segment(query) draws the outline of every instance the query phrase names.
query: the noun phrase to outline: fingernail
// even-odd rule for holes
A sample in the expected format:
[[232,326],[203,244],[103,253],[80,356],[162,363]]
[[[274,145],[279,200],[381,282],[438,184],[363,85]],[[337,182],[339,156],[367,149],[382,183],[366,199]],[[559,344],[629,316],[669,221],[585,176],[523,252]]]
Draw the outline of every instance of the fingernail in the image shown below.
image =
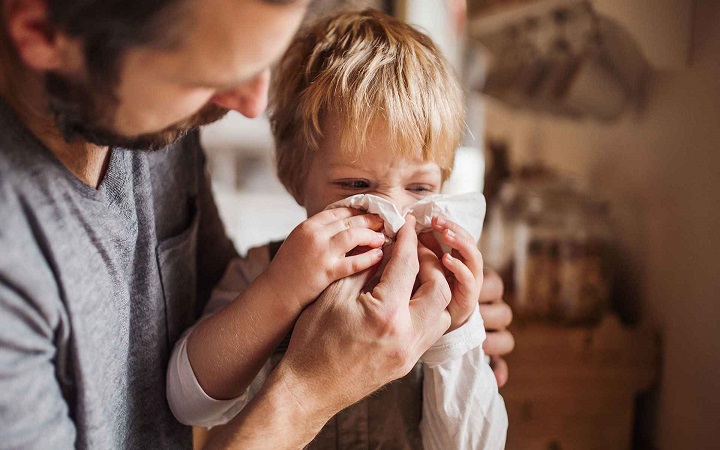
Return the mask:
[[455,237],[455,233],[451,230],[447,230],[446,232],[446,236],[451,239],[454,239]]
[[373,255],[371,255],[375,258],[380,258],[383,256],[383,252],[382,249],[378,248],[378,249],[373,250]]
[[376,232],[376,236],[378,240],[382,240],[384,243],[385,237],[386,236],[382,233],[378,232],[377,234]]
[[442,226],[446,224],[446,220],[442,217],[438,216],[436,222],[438,226]]
[[452,254],[446,253],[447,257],[446,255],[448,261],[451,262],[455,259],[450,255]]

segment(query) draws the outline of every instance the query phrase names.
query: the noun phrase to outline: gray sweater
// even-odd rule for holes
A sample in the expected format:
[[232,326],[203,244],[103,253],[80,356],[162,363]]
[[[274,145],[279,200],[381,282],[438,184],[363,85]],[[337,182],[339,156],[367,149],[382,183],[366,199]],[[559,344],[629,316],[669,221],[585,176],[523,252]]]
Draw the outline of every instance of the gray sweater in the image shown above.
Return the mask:
[[179,334],[199,317],[211,290],[236,252],[223,231],[204,171],[205,162],[196,132],[168,149],[152,153],[113,149],[107,172],[98,190],[79,182],[50,152],[25,129],[8,106],[0,100],[0,448],[190,448],[190,429],[179,424],[170,413],[165,396],[165,373],[170,351]]

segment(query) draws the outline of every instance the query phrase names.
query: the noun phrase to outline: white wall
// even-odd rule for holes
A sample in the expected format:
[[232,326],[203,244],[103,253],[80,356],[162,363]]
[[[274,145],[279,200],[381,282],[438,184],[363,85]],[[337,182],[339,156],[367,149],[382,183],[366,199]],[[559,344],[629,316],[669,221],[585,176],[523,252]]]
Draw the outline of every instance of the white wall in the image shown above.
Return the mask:
[[614,124],[579,122],[520,113],[491,103],[488,107],[488,135],[509,138],[515,161],[520,162],[538,154],[551,165],[576,175],[585,183],[611,200],[618,233],[630,265],[629,276],[639,285],[639,301],[643,318],[657,324],[663,331],[664,355],[653,434],[657,446],[662,450],[720,448],[716,431],[720,413],[720,1],[698,0],[695,5],[691,60],[684,68],[654,75],[649,85],[644,111],[637,114],[630,113]]

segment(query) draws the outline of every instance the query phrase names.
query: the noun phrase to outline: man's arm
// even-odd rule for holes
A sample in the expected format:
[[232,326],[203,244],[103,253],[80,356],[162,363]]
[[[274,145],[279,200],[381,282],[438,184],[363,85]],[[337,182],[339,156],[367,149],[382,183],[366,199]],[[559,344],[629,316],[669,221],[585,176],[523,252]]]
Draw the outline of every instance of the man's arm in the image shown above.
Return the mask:
[[[69,339],[69,325],[67,318],[47,305],[39,305],[26,295],[31,292],[41,292],[45,285],[42,266],[37,266],[22,279],[14,276],[18,271],[9,266],[23,266],[21,262],[32,255],[32,249],[26,249],[24,255],[3,246],[0,264],[0,437],[0,448],[40,449],[45,448],[75,448],[76,430],[60,385],[56,365],[62,366],[69,356],[65,351],[56,347],[56,342]],[[72,388],[68,382],[67,389]],[[35,283],[34,289],[29,288]]]
[[258,395],[227,425],[211,431],[219,431],[211,434],[211,441],[206,445],[205,449],[266,449],[270,450],[303,448],[319,433],[323,426],[333,415],[316,403],[297,397],[297,391],[303,390],[299,386],[308,381],[297,379],[287,366],[281,363],[266,381]]
[[16,197],[0,186],[0,307],[0,448],[37,449],[55,448],[62,449],[75,448],[76,431],[65,396],[73,387],[70,380],[65,379],[65,365],[69,363],[67,344],[70,336],[70,322],[60,302],[58,289],[53,274],[36,242],[30,235],[31,227],[23,213]]

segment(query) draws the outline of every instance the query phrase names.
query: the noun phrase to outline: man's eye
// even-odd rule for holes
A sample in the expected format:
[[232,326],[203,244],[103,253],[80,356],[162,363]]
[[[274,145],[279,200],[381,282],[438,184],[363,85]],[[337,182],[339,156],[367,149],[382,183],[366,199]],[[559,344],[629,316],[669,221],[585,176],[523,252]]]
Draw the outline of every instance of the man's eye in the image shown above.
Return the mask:
[[339,186],[346,189],[366,189],[369,187],[369,183],[364,180],[343,180],[336,183]]

